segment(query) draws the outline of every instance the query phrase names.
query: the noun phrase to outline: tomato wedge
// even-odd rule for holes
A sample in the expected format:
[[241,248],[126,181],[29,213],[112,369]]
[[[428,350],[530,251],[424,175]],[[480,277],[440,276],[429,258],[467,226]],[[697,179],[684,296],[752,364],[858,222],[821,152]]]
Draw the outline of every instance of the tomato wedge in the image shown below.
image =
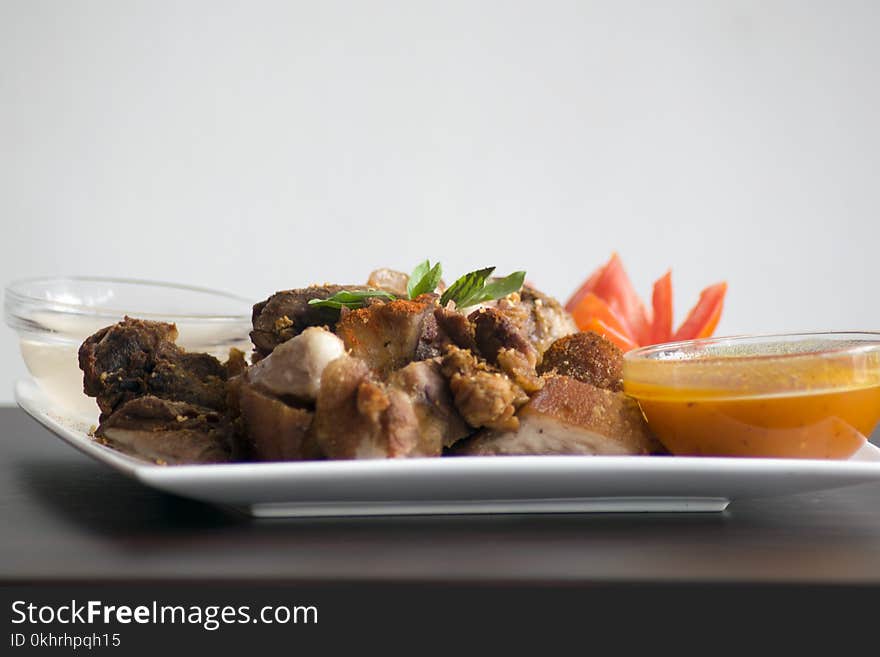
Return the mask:
[[571,312],[573,318],[579,327],[588,325],[591,320],[596,319],[621,334],[630,337],[631,333],[630,329],[626,326],[625,321],[616,314],[606,302],[590,291],[585,295]]
[[653,318],[651,328],[651,344],[657,344],[670,341],[673,328],[673,297],[671,275],[671,269],[654,283],[652,297]]
[[698,302],[691,310],[685,320],[672,337],[673,341],[696,339],[710,337],[713,333],[720,318],[727,289],[727,285],[724,281],[706,288],[701,292]]
[[719,283],[703,290],[697,303],[677,331],[673,332],[673,295],[671,270],[654,282],[650,312],[636,292],[617,253],[613,253],[609,261],[600,267],[578,288],[565,305],[580,330],[593,330],[604,335],[623,348],[628,349],[641,345],[661,344],[667,341],[711,337],[720,319],[727,287],[725,283]]
[[573,312],[574,309],[587,294],[592,293],[595,288],[596,284],[605,268],[605,264],[593,272],[587,280],[573,294],[565,305],[565,309],[569,312]]
[[596,283],[594,291],[596,295],[605,300],[614,311],[625,320],[627,326],[631,328],[633,338],[640,344],[647,344],[650,339],[650,324],[645,306],[638,295],[625,271],[621,260],[618,254],[614,253],[604,268]]
[[593,318],[585,325],[581,327],[581,331],[592,331],[601,335],[619,347],[624,353],[640,346],[626,335],[612,328],[599,319]]

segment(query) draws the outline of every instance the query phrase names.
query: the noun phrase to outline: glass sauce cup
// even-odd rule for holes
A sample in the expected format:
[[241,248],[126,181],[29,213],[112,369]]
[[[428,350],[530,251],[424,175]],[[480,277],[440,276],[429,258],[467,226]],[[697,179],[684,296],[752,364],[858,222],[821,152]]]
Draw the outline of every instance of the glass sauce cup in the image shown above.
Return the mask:
[[652,431],[673,455],[840,459],[847,459],[862,447],[880,420],[880,332],[827,332],[707,339],[657,345],[627,352],[624,363],[624,390],[637,400]]

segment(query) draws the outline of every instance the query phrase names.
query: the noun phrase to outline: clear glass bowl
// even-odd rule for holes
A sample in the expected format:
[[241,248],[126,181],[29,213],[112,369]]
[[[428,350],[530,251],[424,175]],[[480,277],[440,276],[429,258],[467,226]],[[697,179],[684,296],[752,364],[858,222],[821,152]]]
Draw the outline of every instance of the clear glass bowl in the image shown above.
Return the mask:
[[624,363],[624,386],[627,393],[637,399],[652,430],[673,454],[687,455],[790,457],[801,458],[848,458],[859,449],[880,421],[880,332],[829,332],[705,339],[652,346],[627,352]]
[[82,394],[82,374],[78,366],[77,353],[80,345],[89,335],[128,316],[177,324],[179,333],[178,344],[188,350],[208,352],[225,361],[232,346],[249,352],[252,303],[244,298],[214,290],[160,282],[94,277],[58,277],[20,280],[12,283],[5,289],[4,310],[6,323],[18,334],[21,353],[28,370],[45,391],[66,408],[92,415],[96,413],[96,402]]

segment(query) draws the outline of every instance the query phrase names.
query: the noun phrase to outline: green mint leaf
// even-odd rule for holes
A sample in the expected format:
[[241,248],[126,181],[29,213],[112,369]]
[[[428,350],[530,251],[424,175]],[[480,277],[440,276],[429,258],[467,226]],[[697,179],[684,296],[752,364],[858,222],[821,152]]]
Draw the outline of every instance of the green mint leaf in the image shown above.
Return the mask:
[[[406,289],[410,299],[414,299],[421,294],[426,294],[435,290],[440,282],[440,277],[443,276],[443,270],[439,262],[432,267],[430,262],[426,260],[422,264],[418,265],[410,276]],[[416,277],[417,273],[421,271],[421,276]]]
[[421,282],[424,277],[430,269],[430,261],[426,259],[426,260],[418,264],[411,273],[407,285],[407,290],[408,298],[412,299],[415,295],[413,293]]
[[353,309],[360,308],[366,305],[366,300],[370,298],[382,298],[392,301],[396,299],[395,296],[387,292],[379,290],[370,290],[354,291],[342,290],[325,299],[313,299],[309,300],[308,305],[338,309],[345,308]]
[[484,286],[476,302],[479,303],[484,301],[501,299],[521,289],[523,285],[526,273],[525,271],[517,271],[503,278],[492,281]]
[[420,295],[432,292],[435,290],[442,276],[442,267],[438,261],[432,268],[428,259],[416,266],[411,274],[407,286],[408,299],[414,299]]
[[474,304],[473,299],[477,297],[484,286],[485,282],[495,269],[495,267],[489,267],[481,270],[474,271],[464,275],[455,281],[443,294],[440,300],[440,304],[444,306],[450,301],[454,301],[457,307],[463,308]]

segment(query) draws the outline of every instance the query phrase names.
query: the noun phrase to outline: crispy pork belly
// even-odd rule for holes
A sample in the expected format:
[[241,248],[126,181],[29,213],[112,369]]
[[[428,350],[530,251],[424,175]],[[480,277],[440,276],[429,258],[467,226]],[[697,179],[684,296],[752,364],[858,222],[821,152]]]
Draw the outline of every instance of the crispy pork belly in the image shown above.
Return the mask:
[[539,356],[538,352],[521,330],[509,317],[496,308],[486,307],[473,312],[468,318],[474,327],[474,335],[478,353],[490,363],[497,366],[527,393],[534,393],[542,387],[543,381],[536,373],[536,366]]
[[620,349],[607,339],[594,332],[580,332],[556,340],[545,353],[538,370],[539,374],[552,373],[568,376],[597,387],[615,391],[623,391],[623,355]]
[[442,373],[447,377],[456,408],[468,424],[474,427],[487,427],[503,430],[515,430],[518,426],[518,421],[515,415],[517,408],[527,401],[528,397],[522,388],[503,373],[493,368],[469,351],[451,345],[442,359]]
[[389,376],[388,385],[405,393],[412,403],[419,426],[419,431],[424,441],[432,445],[437,444],[448,447],[470,434],[472,430],[456,410],[448,382],[442,373],[440,364],[437,359],[412,362]]
[[280,344],[294,337],[310,326],[333,326],[339,318],[339,310],[331,308],[309,305],[311,299],[325,299],[342,290],[365,290],[364,286],[323,285],[277,292],[264,301],[254,305],[252,317],[253,329],[250,334],[254,347],[254,362],[264,358]]
[[510,349],[518,351],[531,360],[533,367],[538,355],[534,347],[518,325],[506,314],[497,308],[485,307],[475,311],[468,316],[468,320],[473,324],[475,341],[480,354],[490,362],[497,364],[499,351],[503,349]]
[[550,376],[543,387],[519,412],[519,429],[512,431],[486,431],[456,446],[456,453],[462,455],[643,455],[661,452],[662,448],[649,431],[636,402],[622,393],[602,389],[566,376]]
[[307,409],[291,406],[266,394],[245,379],[238,387],[238,407],[249,456],[255,460],[266,461],[303,460],[321,458],[321,452],[310,431],[314,413]]
[[[364,360],[346,355],[333,361],[325,369],[317,399],[313,430],[321,450],[329,458],[346,459],[395,458],[440,455],[444,440],[451,440],[455,430],[439,428],[443,410],[431,411],[426,404],[431,393],[412,390],[421,386],[420,380],[429,375],[424,371],[414,369],[399,375],[391,385],[381,382]],[[446,419],[450,423],[455,421],[453,416]]]
[[321,376],[327,364],[344,354],[345,350],[342,340],[328,330],[318,327],[308,327],[300,334],[276,347],[270,355],[256,363],[247,370],[247,381],[275,397],[303,403],[314,402],[320,388]]
[[176,345],[177,329],[173,324],[133,319],[126,317],[123,321],[100,330],[85,340],[78,351],[79,364],[84,373],[84,393],[97,398],[102,420],[124,403],[141,396],[151,395],[164,399],[186,402],[220,411],[225,408],[225,391],[226,369],[215,357],[202,353],[189,353]]
[[123,404],[101,423],[96,432],[96,436],[117,449],[142,458],[168,464],[209,463],[230,461],[232,453],[232,426],[224,415],[211,409],[184,402],[171,401],[153,396],[142,396],[128,401]]
[[376,302],[362,308],[343,313],[336,327],[336,332],[351,355],[364,360],[370,368],[383,375],[401,367],[417,359],[436,355],[431,343],[436,337],[436,323],[433,313],[435,306],[432,298],[421,298],[415,301],[401,299],[389,302]]
[[525,285],[519,293],[511,295],[497,302],[494,307],[510,319],[535,348],[540,356],[558,338],[577,332],[577,327],[572,317],[555,299]]

